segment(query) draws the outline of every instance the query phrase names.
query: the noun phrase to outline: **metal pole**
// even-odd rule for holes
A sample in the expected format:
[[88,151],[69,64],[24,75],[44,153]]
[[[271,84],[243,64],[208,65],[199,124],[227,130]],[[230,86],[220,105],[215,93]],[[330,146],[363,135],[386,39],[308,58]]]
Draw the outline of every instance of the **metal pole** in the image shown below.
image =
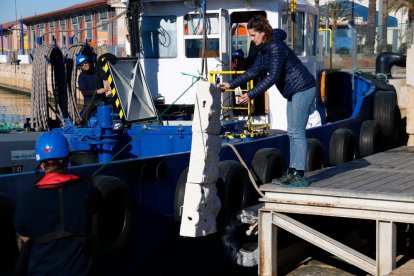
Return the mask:
[[1,24],[0,26],[0,33],[1,41],[2,55],[4,55],[3,42],[3,28]]
[[[325,11],[325,29],[329,29],[329,16],[330,18],[329,9],[329,1],[326,2]],[[331,49],[329,47],[325,47],[330,45],[328,43],[329,39],[328,35],[325,31],[324,33],[325,41],[326,43],[324,45],[326,50],[325,54],[326,53],[329,51],[330,55],[332,54]]]
[[24,22],[20,21],[21,33],[20,38],[21,36],[21,49],[22,55],[25,55],[24,42],[24,28],[23,23]]
[[354,27],[354,0],[352,0],[352,10],[351,21],[351,25],[353,29]]
[[381,45],[382,47],[383,41],[383,35],[382,31],[383,27],[383,0],[379,0],[378,13],[378,20],[377,24],[378,28],[378,45]]

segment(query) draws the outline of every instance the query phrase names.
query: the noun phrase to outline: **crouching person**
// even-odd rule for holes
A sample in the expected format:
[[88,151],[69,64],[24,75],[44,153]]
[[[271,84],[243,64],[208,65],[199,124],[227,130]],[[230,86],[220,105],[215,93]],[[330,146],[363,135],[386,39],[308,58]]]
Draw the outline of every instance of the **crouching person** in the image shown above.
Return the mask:
[[44,175],[35,184],[33,189],[23,195],[17,202],[15,218],[16,229],[23,243],[31,243],[30,255],[27,267],[27,275],[93,275],[93,261],[91,249],[88,240],[91,230],[91,222],[93,214],[98,210],[102,196],[92,183],[76,175],[66,174],[70,149],[69,144],[64,135],[59,132],[52,131],[42,134],[36,143],[35,153],[40,169],[44,171]]

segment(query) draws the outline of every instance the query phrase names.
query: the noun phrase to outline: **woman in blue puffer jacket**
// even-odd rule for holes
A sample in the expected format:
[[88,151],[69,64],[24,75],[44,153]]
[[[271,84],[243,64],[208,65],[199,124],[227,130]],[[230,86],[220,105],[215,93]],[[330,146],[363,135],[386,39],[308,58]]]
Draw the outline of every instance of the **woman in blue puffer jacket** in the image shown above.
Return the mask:
[[255,45],[259,47],[259,53],[253,65],[246,72],[227,83],[223,81],[220,85],[221,90],[237,87],[256,77],[264,70],[267,72],[267,76],[263,79],[253,88],[239,98],[239,103],[246,104],[252,99],[262,94],[274,84],[287,101],[287,128],[290,144],[290,164],[286,174],[280,178],[272,181],[274,183],[283,186],[292,187],[305,186],[309,185],[305,177],[305,163],[307,150],[306,131],[306,126],[310,112],[312,103],[314,102],[316,93],[315,84],[315,79],[291,49],[284,42],[287,36],[283,30],[279,29],[273,29],[266,18],[262,16],[256,16],[249,20],[247,27],[251,39]]

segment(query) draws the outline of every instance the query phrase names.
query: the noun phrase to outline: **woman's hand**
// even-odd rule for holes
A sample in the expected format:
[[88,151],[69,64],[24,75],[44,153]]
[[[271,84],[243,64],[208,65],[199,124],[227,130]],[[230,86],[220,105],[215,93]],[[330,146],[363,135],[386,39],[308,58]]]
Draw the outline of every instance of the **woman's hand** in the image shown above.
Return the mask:
[[249,95],[248,97],[247,93],[243,94],[239,97],[238,101],[239,103],[240,104],[248,104],[250,100]]
[[219,88],[223,91],[224,91],[230,88],[230,85],[226,82],[221,83],[219,84]]

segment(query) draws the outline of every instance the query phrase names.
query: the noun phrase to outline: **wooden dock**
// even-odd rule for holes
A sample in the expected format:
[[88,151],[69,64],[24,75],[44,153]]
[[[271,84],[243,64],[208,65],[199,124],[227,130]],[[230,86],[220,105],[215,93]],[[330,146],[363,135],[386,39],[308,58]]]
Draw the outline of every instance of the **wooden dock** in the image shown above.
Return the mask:
[[[259,275],[277,275],[277,228],[279,227],[327,251],[373,275],[386,275],[392,272],[396,267],[396,223],[414,223],[414,147],[400,147],[341,165],[316,172],[308,175],[310,186],[305,188],[283,188],[275,185],[267,184],[260,187],[266,196],[260,200],[264,201],[264,206],[259,212],[259,246],[260,250]],[[302,214],[371,220],[376,222],[376,259],[372,259],[292,218],[289,214]]]

